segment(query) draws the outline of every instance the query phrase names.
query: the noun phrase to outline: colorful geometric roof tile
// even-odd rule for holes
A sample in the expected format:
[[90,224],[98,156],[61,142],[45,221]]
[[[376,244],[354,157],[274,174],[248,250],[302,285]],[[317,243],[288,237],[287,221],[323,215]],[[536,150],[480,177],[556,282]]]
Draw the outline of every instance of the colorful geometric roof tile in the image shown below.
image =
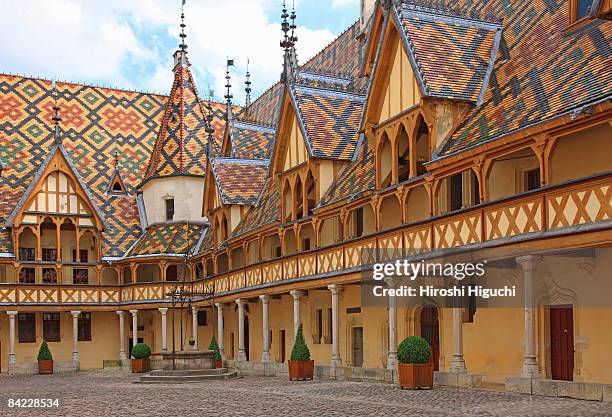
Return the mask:
[[375,183],[374,154],[373,149],[369,149],[367,139],[364,139],[363,143],[360,145],[357,158],[341,172],[321,201],[320,205],[326,205],[359,195],[375,188]]
[[319,158],[330,158],[344,160],[352,160],[359,140],[359,122],[366,96],[360,91],[354,91],[348,90],[339,85],[332,87],[332,83],[326,83],[326,88],[314,87],[312,83],[305,84],[293,84],[290,89],[291,97],[296,109],[296,112],[305,132],[305,137],[309,151],[312,157]]
[[143,235],[133,247],[129,251],[125,257],[161,255],[190,255],[197,251],[203,237],[203,233],[209,226],[205,223],[177,222],[166,222],[153,224],[147,227]]
[[165,109],[155,146],[145,178],[145,182],[152,178],[156,178],[180,175],[203,177],[206,171],[207,151],[206,115],[199,99],[192,75],[187,65],[179,63],[174,70],[174,82]]
[[496,63],[483,104],[471,110],[439,152],[440,156],[451,154],[479,144],[516,132],[529,126],[551,120],[564,114],[569,114],[591,104],[610,99],[612,91],[612,23],[597,18],[575,31],[566,32],[569,20],[569,8],[566,2],[536,1],[509,3],[503,0],[481,1],[456,0],[451,3],[452,7],[464,15],[488,13],[503,19],[502,37]]
[[268,175],[269,160],[253,159],[240,159],[232,158],[216,157],[211,160],[211,166],[217,188],[221,196],[223,204],[254,205],[257,201],[258,196],[261,192]]
[[[166,96],[57,82],[58,102],[61,109],[63,138],[62,144],[109,226],[102,235],[102,254],[106,257],[121,257],[142,233],[135,197],[106,195],[113,172],[115,150],[121,155],[122,178],[130,193],[136,189],[144,176],[147,162],[152,151]],[[54,143],[52,127],[53,101],[50,81],[12,75],[0,74],[0,156],[5,164],[0,180],[0,224],[4,224],[45,159]],[[8,231],[0,231],[0,253],[12,253],[11,240]]]
[[268,179],[265,184],[255,206],[247,211],[244,217],[232,233],[233,238],[251,231],[280,222],[280,200],[277,186],[275,182]]
[[237,158],[264,159],[269,158],[275,133],[274,129],[268,126],[248,123],[238,120],[231,122],[230,133],[230,139],[232,146],[232,157]]
[[497,52],[502,31],[501,24],[459,15],[445,8],[424,7],[413,3],[398,3],[393,15],[401,34],[416,76],[424,96],[468,101],[480,103],[487,87]]
[[246,123],[258,124],[272,126],[276,124],[280,108],[280,102],[284,86],[280,83],[276,83],[267,90],[248,107],[243,108],[242,111],[237,114],[237,119]]

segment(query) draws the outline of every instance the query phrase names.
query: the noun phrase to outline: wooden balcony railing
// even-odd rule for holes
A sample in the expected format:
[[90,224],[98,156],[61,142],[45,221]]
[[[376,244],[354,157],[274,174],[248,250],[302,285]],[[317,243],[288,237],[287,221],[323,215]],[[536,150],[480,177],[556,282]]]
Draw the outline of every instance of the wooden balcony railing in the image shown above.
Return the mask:
[[[194,290],[201,291],[213,283],[216,295],[263,285],[272,285],[296,278],[313,277],[353,269],[379,261],[396,258],[405,254],[415,254],[501,240],[522,235],[529,240],[529,234],[612,220],[612,172],[549,187],[497,201],[484,203],[461,211],[394,228],[329,246],[261,262],[232,271],[196,281],[191,284]],[[172,284],[168,282],[154,282],[110,286],[0,284],[0,305],[25,304],[111,304],[152,302],[164,300]]]

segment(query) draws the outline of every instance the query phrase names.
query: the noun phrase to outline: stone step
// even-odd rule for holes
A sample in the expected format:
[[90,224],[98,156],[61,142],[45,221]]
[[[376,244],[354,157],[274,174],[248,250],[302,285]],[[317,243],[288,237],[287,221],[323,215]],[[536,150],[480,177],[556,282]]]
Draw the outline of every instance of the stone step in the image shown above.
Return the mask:
[[198,383],[210,381],[214,381],[234,379],[239,377],[238,373],[234,371],[221,374],[215,374],[185,375],[181,376],[173,375],[158,376],[146,375],[141,376],[139,381],[134,382],[136,383],[145,384],[173,384],[194,383]]
[[190,369],[166,370],[155,370],[149,373],[148,376],[186,376],[209,375],[215,375],[224,374],[228,372],[227,368],[215,368],[213,369],[191,370]]

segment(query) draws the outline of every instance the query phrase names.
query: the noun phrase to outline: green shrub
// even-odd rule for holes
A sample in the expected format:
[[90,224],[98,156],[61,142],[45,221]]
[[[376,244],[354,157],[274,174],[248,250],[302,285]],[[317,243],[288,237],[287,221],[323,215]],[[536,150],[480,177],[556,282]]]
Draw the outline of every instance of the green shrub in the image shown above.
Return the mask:
[[400,363],[405,364],[423,364],[428,363],[431,355],[431,348],[426,340],[417,336],[409,336],[402,341],[398,347],[397,356]]
[[310,352],[306,344],[303,336],[302,325],[300,324],[295,340],[290,359],[293,361],[310,361]]
[[219,347],[214,335],[213,335],[210,342],[208,349],[214,352],[214,360],[217,361],[221,361],[222,359]]
[[143,343],[137,343],[132,349],[132,357],[135,359],[148,359],[151,355],[151,350],[149,346]]
[[47,343],[45,339],[43,341],[40,348],[37,359],[39,361],[49,361],[53,359]]

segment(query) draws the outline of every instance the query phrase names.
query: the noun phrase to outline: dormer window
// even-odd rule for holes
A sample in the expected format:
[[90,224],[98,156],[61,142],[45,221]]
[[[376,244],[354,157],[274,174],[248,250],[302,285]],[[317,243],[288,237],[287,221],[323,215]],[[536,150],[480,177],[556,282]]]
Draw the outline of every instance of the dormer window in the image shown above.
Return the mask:
[[587,17],[590,13],[593,2],[593,0],[572,0],[569,2],[570,6],[570,23],[574,23],[583,19]]
[[165,217],[166,221],[172,221],[174,218],[175,211],[174,204],[174,199],[172,198],[167,198],[169,199],[165,199]]

